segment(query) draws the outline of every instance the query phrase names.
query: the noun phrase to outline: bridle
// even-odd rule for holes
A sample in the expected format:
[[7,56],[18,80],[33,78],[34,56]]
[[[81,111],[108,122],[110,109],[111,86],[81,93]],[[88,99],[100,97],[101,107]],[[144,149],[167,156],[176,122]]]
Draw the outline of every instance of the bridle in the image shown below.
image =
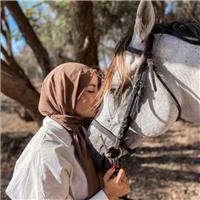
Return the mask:
[[[134,54],[140,55],[144,54],[145,58],[144,62],[140,68],[139,72],[138,79],[135,84],[131,94],[130,100],[125,112],[124,118],[121,125],[120,129],[117,135],[115,135],[109,130],[105,127],[99,122],[95,119],[93,120],[91,124],[107,137],[114,142],[114,146],[109,149],[105,149],[107,150],[106,155],[112,162],[114,164],[118,167],[118,161],[119,157],[121,157],[122,152],[121,148],[125,149],[131,154],[136,151],[134,150],[136,149],[131,149],[127,146],[125,142],[128,138],[126,138],[126,134],[131,124],[136,118],[139,112],[140,112],[141,102],[145,86],[145,83],[147,75],[148,69],[151,75],[153,87],[155,92],[157,91],[157,90],[154,78],[154,73],[160,81],[172,97],[174,100],[177,106],[178,111],[178,115],[177,120],[180,118],[181,114],[181,107],[177,99],[173,93],[171,91],[158,73],[155,66],[153,62],[152,55],[151,51],[152,51],[154,37],[151,33],[148,39],[147,45],[145,50],[142,50],[135,48],[129,46],[130,40],[127,43],[125,50],[130,52]],[[104,143],[102,136],[101,138],[103,143]]]

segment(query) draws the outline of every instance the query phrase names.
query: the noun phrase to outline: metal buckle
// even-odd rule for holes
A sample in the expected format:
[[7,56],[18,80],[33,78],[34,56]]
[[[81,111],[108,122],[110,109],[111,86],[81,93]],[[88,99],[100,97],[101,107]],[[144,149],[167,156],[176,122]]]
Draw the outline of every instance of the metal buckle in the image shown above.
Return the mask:
[[111,147],[106,154],[106,157],[110,160],[112,164],[118,168],[119,167],[119,163],[118,160],[122,155],[122,149],[120,148],[116,149],[113,147]]

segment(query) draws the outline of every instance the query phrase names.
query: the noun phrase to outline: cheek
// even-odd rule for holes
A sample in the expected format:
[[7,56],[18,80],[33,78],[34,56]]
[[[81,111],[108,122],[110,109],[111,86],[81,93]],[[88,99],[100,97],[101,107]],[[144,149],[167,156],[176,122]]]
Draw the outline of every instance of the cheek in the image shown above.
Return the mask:
[[82,106],[83,105],[87,104],[87,100],[88,102],[87,98],[83,98],[81,101]]
[[81,103],[83,107],[84,105],[84,108],[87,108],[91,106],[93,102],[93,98],[89,95],[84,98],[82,98]]

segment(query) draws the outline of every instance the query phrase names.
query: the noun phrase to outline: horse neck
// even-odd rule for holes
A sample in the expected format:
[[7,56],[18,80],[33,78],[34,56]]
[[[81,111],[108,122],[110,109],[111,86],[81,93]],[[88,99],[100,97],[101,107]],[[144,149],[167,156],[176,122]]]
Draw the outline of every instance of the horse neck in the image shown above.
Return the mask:
[[185,42],[172,36],[164,34],[156,34],[155,37],[154,45],[152,53],[155,55],[155,63],[157,71],[161,74],[163,79],[169,88],[173,93],[176,97],[180,104],[182,109],[181,117],[186,120],[196,123],[200,123],[200,94],[199,96],[200,88],[199,82],[200,72],[199,60],[200,52],[200,47]]

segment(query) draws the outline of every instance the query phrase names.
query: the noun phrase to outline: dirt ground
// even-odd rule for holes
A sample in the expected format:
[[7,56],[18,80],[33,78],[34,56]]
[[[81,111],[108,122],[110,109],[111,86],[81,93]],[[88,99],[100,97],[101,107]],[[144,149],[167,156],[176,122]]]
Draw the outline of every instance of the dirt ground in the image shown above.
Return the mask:
[[[121,163],[126,170],[130,180],[131,188],[129,198],[136,200],[200,200],[200,127],[179,121],[174,124],[169,131],[160,137],[148,139],[139,147],[133,155],[128,155],[121,159]],[[5,193],[5,189],[11,178],[15,162],[26,145],[38,128],[36,123],[32,122],[25,122],[20,119],[16,113],[14,113],[15,107],[21,107],[13,101],[5,98],[2,98],[1,107],[2,107],[1,114],[1,200],[9,199]]]

